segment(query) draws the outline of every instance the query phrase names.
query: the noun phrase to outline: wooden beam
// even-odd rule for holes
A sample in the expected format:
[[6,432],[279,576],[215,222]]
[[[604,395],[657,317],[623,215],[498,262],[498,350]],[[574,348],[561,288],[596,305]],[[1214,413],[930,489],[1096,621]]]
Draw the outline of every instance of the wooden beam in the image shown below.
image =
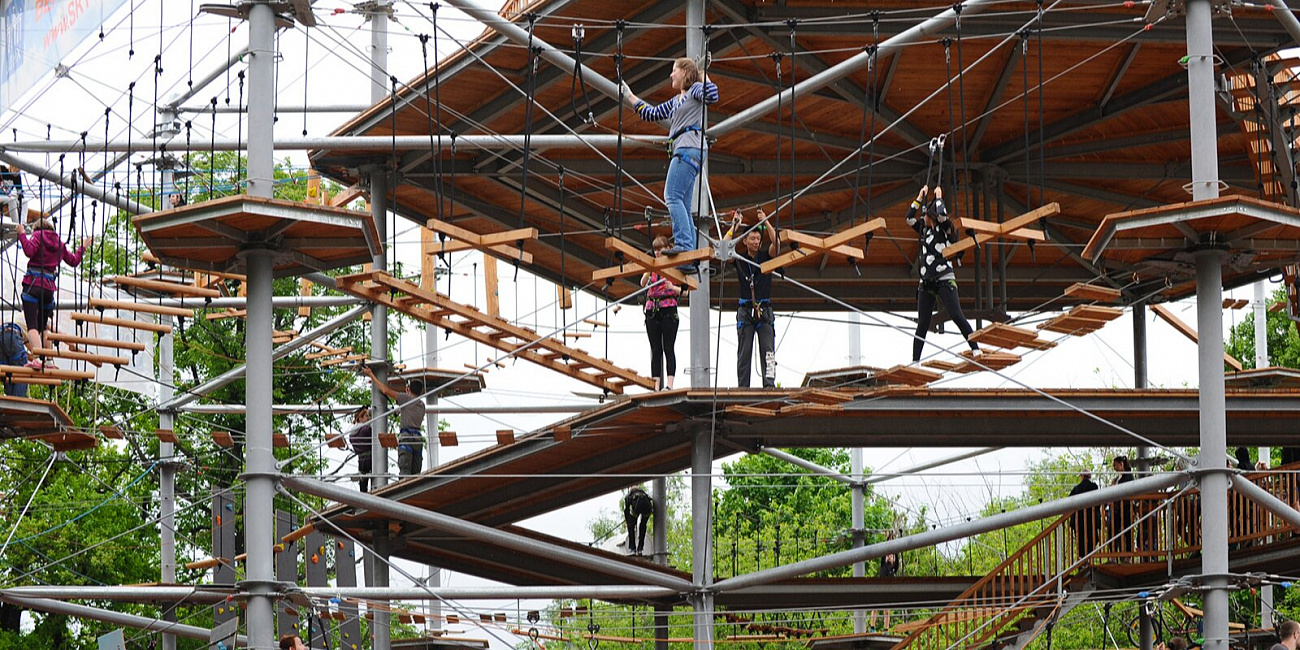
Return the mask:
[[355,200],[367,194],[366,190],[358,184],[347,188],[334,195],[329,201],[330,207],[343,207]]
[[[1025,213],[999,224],[992,224],[997,227],[995,232],[987,233],[977,233],[976,237],[963,239],[948,246],[943,251],[944,257],[950,259],[964,251],[1000,237],[1005,237],[1038,241],[1045,241],[1045,234],[1041,231],[1026,228],[1043,219],[1060,214],[1060,207],[1058,203],[1054,202]],[[991,224],[990,222],[962,219],[963,228],[968,221],[978,224]]]
[[83,361],[98,365],[104,363],[120,366],[130,364],[130,359],[126,357],[107,355],[103,355],[48,348],[39,348],[32,350],[32,354],[40,357],[59,358],[77,361]]
[[490,317],[500,318],[498,269],[495,258],[484,252],[484,278],[487,313]]
[[1068,297],[1072,297],[1082,300],[1087,300],[1101,302],[1113,302],[1120,299],[1121,295],[1121,291],[1115,288],[1083,283],[1075,283],[1069,287],[1064,291],[1064,295]]
[[[313,283],[305,278],[299,278],[299,293],[300,297],[309,297],[313,295]],[[298,317],[310,317],[311,311],[311,307],[306,305],[298,307]]]
[[169,307],[140,302],[114,300],[91,297],[89,303],[92,308],[142,312],[160,315],[168,315],[183,318],[191,318],[195,315],[192,309]]
[[145,343],[132,341],[121,341],[110,339],[101,339],[77,336],[55,332],[47,332],[45,335],[46,339],[52,342],[59,342],[75,344],[90,347],[107,347],[135,351],[143,351],[147,348]]
[[693,290],[698,288],[698,282],[695,278],[687,276],[675,267],[713,257],[713,249],[709,247],[671,256],[654,257],[615,237],[610,237],[605,240],[605,248],[623,254],[625,262],[619,266],[595,270],[592,275],[592,281],[619,278],[654,271],[680,285],[684,285]]
[[884,218],[876,218],[823,238],[818,238],[810,235],[796,234],[791,231],[786,231],[784,236],[801,244],[799,248],[783,253],[763,263],[760,267],[761,273],[769,273],[794,263],[814,254],[843,254],[851,260],[865,259],[865,251],[850,248],[851,253],[845,254],[837,251],[850,240],[884,228],[886,223]]
[[186,296],[209,298],[216,298],[221,296],[219,291],[186,284],[146,279],[123,275],[118,275],[111,279],[115,285],[134,287],[161,293]]
[[[1198,343],[1198,335],[1196,330],[1173,314],[1168,308],[1160,304],[1154,304],[1150,306],[1155,314],[1193,342]],[[1243,371],[1243,365],[1241,362],[1225,352],[1223,355],[1225,364],[1238,371]]]
[[83,313],[75,312],[68,315],[75,321],[93,322],[108,326],[123,327],[161,333],[171,333],[172,327],[168,325],[130,319],[123,319],[105,316],[98,313]]

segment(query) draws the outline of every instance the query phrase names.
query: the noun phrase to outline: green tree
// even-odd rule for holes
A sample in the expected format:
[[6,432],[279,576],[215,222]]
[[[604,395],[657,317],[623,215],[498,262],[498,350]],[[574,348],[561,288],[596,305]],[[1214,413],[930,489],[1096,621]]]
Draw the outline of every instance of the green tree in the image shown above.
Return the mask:
[[[1279,311],[1267,313],[1265,326],[1270,366],[1300,368],[1300,334],[1295,323],[1291,321],[1284,309]],[[1254,312],[1247,313],[1242,321],[1231,328],[1225,348],[1228,353],[1241,361],[1245,368],[1255,368],[1255,349]],[[1272,295],[1270,303],[1286,302],[1286,289],[1278,289]]]

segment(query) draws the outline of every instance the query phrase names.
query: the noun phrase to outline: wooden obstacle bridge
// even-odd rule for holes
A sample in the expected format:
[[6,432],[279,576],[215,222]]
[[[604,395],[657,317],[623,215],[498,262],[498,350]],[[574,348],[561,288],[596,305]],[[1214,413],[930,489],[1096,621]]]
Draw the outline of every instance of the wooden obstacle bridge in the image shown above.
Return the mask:
[[628,386],[638,386],[652,391],[656,385],[654,380],[568,345],[559,339],[541,336],[535,331],[489,315],[473,307],[456,302],[444,295],[379,271],[342,276],[336,279],[339,290],[383,305],[506,353],[511,354],[615,394],[622,394]]

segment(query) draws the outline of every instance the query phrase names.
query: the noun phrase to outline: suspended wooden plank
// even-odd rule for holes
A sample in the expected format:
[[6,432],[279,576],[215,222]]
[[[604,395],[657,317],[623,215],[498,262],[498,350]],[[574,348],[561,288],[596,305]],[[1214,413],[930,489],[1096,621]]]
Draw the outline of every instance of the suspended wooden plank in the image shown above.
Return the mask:
[[932,359],[924,361],[921,365],[924,367],[933,369],[942,372],[949,372],[957,368],[960,364],[954,362],[938,359]]
[[1239,299],[1225,298],[1222,302],[1222,307],[1225,309],[1239,310],[1248,305],[1250,300],[1244,299]]
[[438,438],[440,445],[449,447],[458,445],[458,440],[456,432],[448,430],[449,431],[438,431]]
[[183,318],[191,318],[194,314],[192,309],[169,307],[142,302],[124,301],[91,297],[89,303],[92,308],[103,309],[111,309],[123,311],[131,311],[172,316]]
[[486,303],[487,308],[486,311],[489,316],[500,319],[499,291],[498,272],[495,258],[484,252],[483,258],[484,270],[484,280]]
[[209,313],[205,314],[205,320],[220,320],[230,318],[245,318],[247,314],[246,310],[237,310],[232,308],[228,308],[222,311]]
[[987,370],[998,371],[1015,364],[1022,360],[1019,355],[1003,351],[994,351],[975,354],[969,350],[960,354],[967,359],[952,370],[955,372],[965,374]]
[[1016,327],[1000,323],[993,323],[976,331],[970,336],[970,340],[979,344],[1011,349],[1012,348],[1024,347],[1038,350],[1049,349],[1056,346],[1055,342],[1040,339],[1036,331]]
[[53,358],[87,362],[97,365],[105,363],[120,366],[130,364],[130,359],[122,356],[102,355],[66,350],[47,348],[32,349],[32,354],[39,357]]
[[160,442],[170,443],[174,444],[179,442],[179,441],[173,430],[169,428],[157,428],[154,433]]
[[172,332],[172,327],[169,325],[131,319],[125,319],[105,316],[99,313],[84,313],[74,312],[69,314],[70,318],[76,321],[91,322],[109,326],[135,329],[165,334]]
[[[1198,335],[1195,329],[1188,324],[1184,322],[1175,315],[1164,305],[1155,304],[1150,306],[1154,313],[1194,343],[1198,343]],[[1225,352],[1223,356],[1225,364],[1238,371],[1244,370],[1241,362]]]
[[[1059,203],[1053,202],[998,224],[991,224],[995,232],[979,232],[973,237],[966,238],[947,246],[943,252],[944,257],[949,259],[966,250],[998,238],[1025,239],[1032,241],[1044,241],[1045,237],[1041,231],[1026,228],[1042,219],[1060,214]],[[969,222],[980,228],[992,223],[963,219],[962,224],[964,228]]]
[[912,386],[922,386],[941,379],[942,375],[909,365],[897,365],[876,374],[876,380],[884,382],[902,384]]
[[557,285],[557,300],[559,309],[566,310],[573,307],[573,303],[572,292],[563,286]]
[[218,429],[214,429],[211,433],[214,443],[221,447],[226,448],[234,446],[234,441],[231,435],[228,431]]
[[[313,295],[313,283],[305,278],[299,278],[299,297],[309,297]],[[299,317],[309,317],[311,313],[311,307],[304,305],[299,307],[297,313]]]
[[[884,218],[876,218],[823,238],[817,238],[809,235],[795,234],[790,240],[799,242],[800,248],[783,253],[763,263],[760,267],[761,273],[768,273],[801,260],[813,254],[838,254],[837,250],[851,240],[885,228],[886,223]],[[850,253],[844,255],[852,260],[865,260],[865,251],[852,248]],[[783,236],[788,236],[794,231],[784,231]]]
[[353,346],[348,346],[343,348],[328,348],[321,352],[311,353],[304,356],[304,359],[311,360],[326,358],[352,352],[353,350]]
[[675,267],[707,259],[713,257],[713,249],[709,247],[686,252],[678,255],[665,255],[654,257],[615,237],[610,237],[605,239],[605,248],[623,255],[624,261],[621,265],[597,270],[592,275],[592,282],[620,278],[654,271],[680,285],[684,285],[693,290],[698,288],[698,282],[695,278],[686,275]]
[[1076,283],[1068,287],[1064,292],[1064,296],[1075,298],[1079,300],[1102,302],[1113,302],[1118,301],[1121,297],[1121,291],[1116,288],[1084,283]]
[[[340,291],[386,305],[393,309],[497,349],[551,369],[589,384],[620,395],[625,385],[636,385],[651,390],[655,385],[655,380],[641,375],[552,338],[544,338],[531,329],[517,326],[503,320],[493,318],[473,307],[456,302],[441,294],[425,290],[414,284],[379,271],[342,276],[335,280]],[[522,350],[524,343],[537,341],[536,345]]]
[[431,246],[424,251],[424,255],[435,255],[473,249],[504,258],[530,264],[534,261],[532,254],[522,249],[520,242],[537,239],[538,233],[537,228],[526,228],[482,235],[437,219],[431,219],[426,224],[429,230],[456,241],[435,241],[431,238]]
[[513,430],[510,429],[496,430],[496,437],[498,445],[510,445],[515,443],[515,435]]
[[217,298],[221,296],[220,292],[214,289],[203,288],[192,285],[140,278],[122,275],[112,277],[112,283],[121,286],[132,287],[160,293],[165,293],[176,295],[209,298]]
[[572,437],[571,427],[567,425],[560,425],[552,428],[552,437],[555,442],[564,442],[570,440]]
[[319,365],[326,367],[354,363],[368,359],[370,357],[365,354],[351,354],[344,357],[324,361]]
[[147,348],[145,343],[132,341],[122,341],[111,339],[101,339],[71,335],[53,331],[45,333],[45,338],[52,342],[67,343],[90,347],[107,347],[128,350],[135,352],[143,351]]
[[23,366],[0,365],[0,376],[11,375],[16,378],[33,376],[67,380],[93,379],[95,375],[94,371],[67,370],[47,368],[39,370]]
[[124,439],[124,435],[119,427],[112,425],[103,425],[98,428],[101,435],[109,439]]

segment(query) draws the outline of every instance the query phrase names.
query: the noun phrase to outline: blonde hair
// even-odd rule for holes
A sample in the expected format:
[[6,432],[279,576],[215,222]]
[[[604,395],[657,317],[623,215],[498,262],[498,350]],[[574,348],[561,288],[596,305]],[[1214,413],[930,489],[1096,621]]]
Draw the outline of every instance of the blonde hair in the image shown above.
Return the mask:
[[669,241],[667,237],[663,235],[659,235],[654,238],[652,242],[652,249],[656,249],[655,250],[667,248],[669,247]]
[[683,57],[675,59],[674,67],[682,70],[686,73],[684,79],[684,84],[687,89],[691,85],[701,80],[701,76],[699,68],[695,60],[688,57]]
[[33,222],[32,225],[33,230],[55,230],[55,229],[52,223],[48,218],[42,217]]

